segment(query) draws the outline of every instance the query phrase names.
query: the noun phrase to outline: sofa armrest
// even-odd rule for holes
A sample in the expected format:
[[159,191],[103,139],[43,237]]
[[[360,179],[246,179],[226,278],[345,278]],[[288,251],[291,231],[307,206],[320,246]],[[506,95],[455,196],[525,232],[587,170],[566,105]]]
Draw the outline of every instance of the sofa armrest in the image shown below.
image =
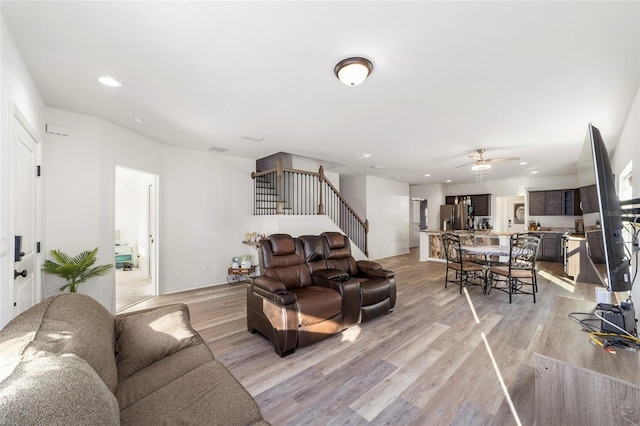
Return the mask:
[[365,275],[386,278],[392,278],[395,276],[395,272],[383,269],[379,263],[371,261],[361,260],[357,262],[358,269]]

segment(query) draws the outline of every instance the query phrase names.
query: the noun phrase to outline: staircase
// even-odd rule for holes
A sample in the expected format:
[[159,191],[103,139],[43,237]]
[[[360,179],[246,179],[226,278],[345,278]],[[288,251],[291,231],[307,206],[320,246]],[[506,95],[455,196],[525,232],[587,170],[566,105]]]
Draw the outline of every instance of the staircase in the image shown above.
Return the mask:
[[364,254],[368,256],[367,242],[368,222],[359,217],[339,192],[324,175],[322,165],[317,173],[283,168],[280,160],[276,168],[264,171],[252,173],[255,194],[254,215],[282,215],[286,214],[301,215],[326,215],[341,229]]
[[[270,175],[261,175],[254,178],[255,205],[254,214],[259,215],[273,215],[278,214],[278,207],[279,199],[275,181],[275,175],[268,174]],[[284,202],[280,205],[283,206]],[[292,209],[286,209],[290,211]]]

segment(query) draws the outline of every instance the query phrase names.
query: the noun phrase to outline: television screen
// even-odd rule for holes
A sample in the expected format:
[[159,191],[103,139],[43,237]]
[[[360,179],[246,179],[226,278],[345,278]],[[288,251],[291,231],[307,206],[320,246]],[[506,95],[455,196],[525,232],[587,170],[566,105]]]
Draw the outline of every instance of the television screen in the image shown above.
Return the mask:
[[622,224],[620,202],[615,190],[615,183],[607,151],[599,130],[595,127],[589,124],[587,133],[578,162],[578,179],[580,187],[584,226],[589,256],[597,271],[604,286],[611,291],[626,291],[631,290],[630,264],[622,234]]

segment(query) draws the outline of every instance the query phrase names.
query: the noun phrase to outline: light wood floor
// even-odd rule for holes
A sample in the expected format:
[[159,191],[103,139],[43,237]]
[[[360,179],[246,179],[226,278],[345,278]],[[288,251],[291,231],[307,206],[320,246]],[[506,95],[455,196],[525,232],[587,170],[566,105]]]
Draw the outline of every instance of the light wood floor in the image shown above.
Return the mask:
[[534,423],[534,371],[532,355],[553,298],[559,296],[593,301],[594,286],[582,285],[574,286],[562,277],[562,264],[540,262],[538,301],[535,305],[529,295],[514,296],[514,302],[509,304],[507,294],[495,290],[486,296],[478,286],[468,287],[468,295],[460,295],[457,285],[444,286],[444,263],[419,262],[417,250],[409,254],[378,260],[385,267],[397,273],[397,303],[393,313],[350,329],[281,359],[267,340],[258,334],[250,334],[246,329],[245,285],[226,285],[153,298],[135,306],[135,310],[178,302],[189,304],[192,323],[207,342],[216,356],[254,396],[267,420],[275,425],[506,425]]

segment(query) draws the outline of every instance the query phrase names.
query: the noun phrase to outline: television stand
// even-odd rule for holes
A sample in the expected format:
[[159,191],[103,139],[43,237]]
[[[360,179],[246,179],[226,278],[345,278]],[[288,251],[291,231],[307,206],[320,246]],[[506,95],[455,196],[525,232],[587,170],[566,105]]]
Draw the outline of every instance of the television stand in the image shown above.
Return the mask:
[[589,333],[581,331],[581,326],[567,316],[572,312],[593,312],[597,303],[557,297],[554,301],[546,321],[534,356],[535,366],[535,408],[537,425],[564,424],[595,424],[640,425],[640,353],[616,348],[616,354],[607,353],[604,349],[591,343]]

